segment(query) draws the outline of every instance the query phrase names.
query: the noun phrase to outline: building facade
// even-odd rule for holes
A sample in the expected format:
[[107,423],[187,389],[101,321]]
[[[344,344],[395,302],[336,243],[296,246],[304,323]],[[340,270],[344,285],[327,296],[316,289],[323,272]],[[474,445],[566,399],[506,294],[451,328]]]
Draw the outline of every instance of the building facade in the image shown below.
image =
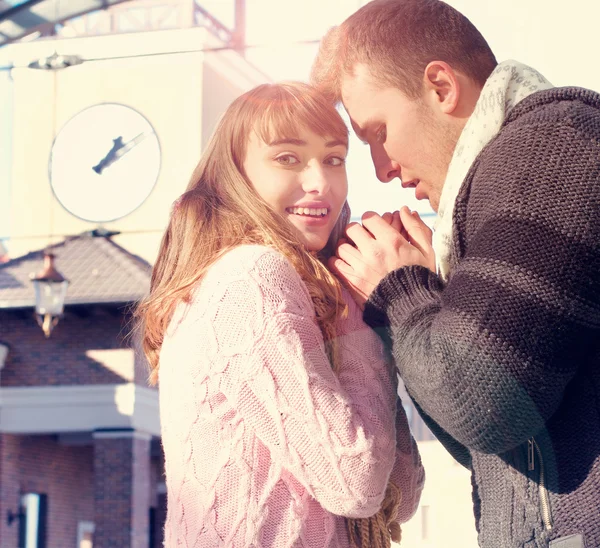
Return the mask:
[[[145,293],[149,285],[150,265],[113,242],[110,237],[93,232],[73,237],[49,248],[57,257],[57,265],[70,282],[65,313],[47,339],[34,318],[31,278],[42,266],[42,251],[36,251],[0,265],[0,341],[7,350],[0,366],[0,515],[7,518],[0,520],[0,547],[32,546],[52,548],[103,546],[147,548],[160,546],[165,500],[157,390],[148,386],[146,366],[138,347],[132,307]],[[35,536],[38,544],[29,544]]]

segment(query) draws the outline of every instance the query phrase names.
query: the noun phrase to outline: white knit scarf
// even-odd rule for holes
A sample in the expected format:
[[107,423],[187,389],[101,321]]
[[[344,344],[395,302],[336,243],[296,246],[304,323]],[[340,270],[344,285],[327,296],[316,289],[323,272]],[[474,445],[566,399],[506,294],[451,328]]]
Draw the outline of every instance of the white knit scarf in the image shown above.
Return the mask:
[[506,117],[513,107],[530,94],[553,87],[542,75],[532,68],[513,60],[509,60],[499,64],[485,83],[474,110],[461,134],[452,157],[441,195],[437,218],[434,229],[433,246],[436,254],[437,270],[442,280],[447,281],[450,273],[450,258],[452,246],[453,213],[456,200],[461,186],[471,166],[480,152],[499,131]]

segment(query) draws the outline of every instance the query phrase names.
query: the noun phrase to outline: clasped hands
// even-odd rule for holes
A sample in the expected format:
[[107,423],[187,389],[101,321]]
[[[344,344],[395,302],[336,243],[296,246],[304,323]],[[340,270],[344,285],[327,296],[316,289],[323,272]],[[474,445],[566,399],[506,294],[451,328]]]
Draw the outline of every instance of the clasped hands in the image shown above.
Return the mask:
[[432,245],[432,231],[421,219],[416,212],[411,212],[406,206],[399,211],[379,215],[373,212],[368,212],[363,215],[360,223],[350,223],[345,231],[346,237],[338,242],[336,253],[329,260],[328,265],[348,289],[359,306],[363,307],[370,294],[385,276],[391,272],[404,266],[419,265],[426,267],[435,272],[435,257]]

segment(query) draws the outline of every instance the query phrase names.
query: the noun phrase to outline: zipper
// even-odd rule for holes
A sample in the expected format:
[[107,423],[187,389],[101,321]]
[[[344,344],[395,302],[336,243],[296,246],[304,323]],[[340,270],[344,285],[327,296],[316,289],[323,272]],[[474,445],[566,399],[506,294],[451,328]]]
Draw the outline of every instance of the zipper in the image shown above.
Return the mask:
[[552,529],[552,519],[550,507],[549,494],[546,485],[545,471],[542,453],[535,439],[532,436],[528,441],[528,470],[532,472],[535,468],[535,457],[536,453],[539,461],[540,472],[539,475],[539,492],[542,518],[545,528],[549,533]]

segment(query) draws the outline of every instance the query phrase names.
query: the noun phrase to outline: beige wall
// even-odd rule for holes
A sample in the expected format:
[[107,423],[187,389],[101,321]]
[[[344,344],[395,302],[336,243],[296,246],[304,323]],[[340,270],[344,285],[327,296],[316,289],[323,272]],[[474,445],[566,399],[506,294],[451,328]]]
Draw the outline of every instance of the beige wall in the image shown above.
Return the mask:
[[[122,219],[104,224],[105,229],[123,231],[115,240],[126,248],[152,262],[170,211],[170,205],[185,188],[203,147],[217,120],[234,97],[266,79],[233,52],[217,53],[183,53],[91,62],[54,72],[19,68],[12,70],[14,85],[13,146],[11,197],[10,251],[12,258],[49,244],[48,234],[53,234],[58,241],[65,236],[96,228],[96,224],[78,219],[65,210],[53,196],[48,178],[48,161],[54,135],[70,118],[83,109],[98,103],[114,102],[133,107],[146,117],[157,133],[161,148],[161,168],[158,181],[148,199],[136,210]],[[200,49],[213,44],[203,29],[188,29],[18,44],[1,53],[17,66],[22,66],[57,49],[59,53],[77,54],[85,58],[123,56],[145,53]],[[42,238],[23,239],[38,235]]]
[[571,0],[565,3],[554,0],[445,0],[451,5],[466,15],[482,33],[494,51],[499,61],[511,58],[532,65],[549,79],[555,86],[577,85],[600,91],[600,73],[589,66],[595,66],[597,54],[597,28],[600,17],[600,3],[596,0]]
[[402,546],[412,548],[478,548],[473,516],[470,480],[470,472],[455,461],[438,441],[423,441],[418,444],[422,460],[426,473],[426,481],[419,507],[414,517],[406,524],[402,526]]

